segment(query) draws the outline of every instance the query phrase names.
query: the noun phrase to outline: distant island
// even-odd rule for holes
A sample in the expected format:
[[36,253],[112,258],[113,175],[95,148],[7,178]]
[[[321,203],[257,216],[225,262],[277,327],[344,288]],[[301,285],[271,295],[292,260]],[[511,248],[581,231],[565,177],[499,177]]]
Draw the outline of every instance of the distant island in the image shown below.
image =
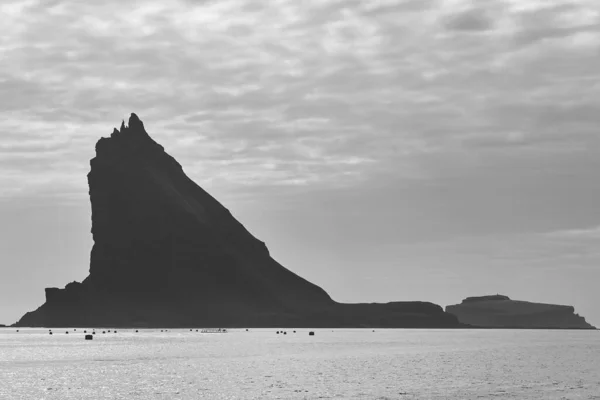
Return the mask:
[[456,316],[461,323],[480,327],[495,328],[536,329],[595,329],[595,327],[586,322],[585,318],[575,313],[574,307],[565,305],[558,305],[512,300],[507,296],[501,295],[490,295],[478,297],[469,297],[463,300],[461,304],[447,306],[445,311]]
[[438,305],[427,302],[395,302],[384,304],[343,304],[335,302],[324,290],[285,268],[272,258],[266,245],[247,231],[224,206],[186,176],[180,164],[149,136],[142,122],[135,114],[131,114],[127,127],[123,121],[119,130],[114,129],[110,137],[98,140],[88,179],[92,213],[92,233],[94,241],[88,277],[82,282],[71,282],[64,288],[46,288],[46,303],[36,310],[25,314],[14,326],[21,327],[97,326],[116,327],[181,327],[204,326],[237,327],[323,327],[458,328],[463,326],[454,315],[447,313]]

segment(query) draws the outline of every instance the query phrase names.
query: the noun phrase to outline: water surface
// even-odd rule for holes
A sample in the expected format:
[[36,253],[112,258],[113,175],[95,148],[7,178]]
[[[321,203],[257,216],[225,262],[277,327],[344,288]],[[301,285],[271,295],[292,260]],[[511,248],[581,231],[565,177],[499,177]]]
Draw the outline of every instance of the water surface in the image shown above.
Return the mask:
[[230,330],[228,334],[205,334],[187,330],[120,330],[104,334],[97,328],[94,341],[84,341],[83,329],[54,329],[51,337],[46,329],[7,329],[0,329],[0,399],[286,399],[600,399],[600,331],[486,330],[367,330],[317,329],[311,338],[306,329],[286,329],[287,335],[276,335],[277,329]]

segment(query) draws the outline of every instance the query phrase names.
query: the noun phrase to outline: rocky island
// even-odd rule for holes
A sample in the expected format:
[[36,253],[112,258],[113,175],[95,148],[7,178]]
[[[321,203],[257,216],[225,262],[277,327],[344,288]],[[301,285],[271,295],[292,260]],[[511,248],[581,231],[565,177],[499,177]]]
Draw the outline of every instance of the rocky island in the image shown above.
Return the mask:
[[403,327],[452,328],[461,326],[455,316],[445,312],[440,306],[426,302],[395,302],[384,304],[343,304],[335,302],[324,290],[285,268],[272,258],[266,245],[255,237],[220,203],[185,175],[181,165],[150,137],[140,119],[132,113],[127,126],[123,123],[109,137],[98,140],[88,179],[92,214],[93,245],[88,277],[82,282],[71,282],[64,288],[46,288],[46,303],[36,310],[25,314],[14,326],[45,327],[72,326],[161,327],[219,326],[225,327]]
[[507,296],[501,295],[490,295],[478,297],[469,297],[463,300],[461,304],[447,306],[445,311],[456,316],[461,323],[467,324],[479,327],[494,328],[537,329],[596,329],[586,322],[585,318],[576,314],[573,306],[536,303],[524,301],[512,300]]

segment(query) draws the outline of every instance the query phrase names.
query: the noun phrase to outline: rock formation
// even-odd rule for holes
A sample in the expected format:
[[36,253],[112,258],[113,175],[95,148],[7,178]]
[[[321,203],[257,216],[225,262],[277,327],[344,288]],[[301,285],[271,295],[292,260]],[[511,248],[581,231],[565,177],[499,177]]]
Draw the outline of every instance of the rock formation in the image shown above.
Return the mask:
[[461,323],[480,327],[495,328],[540,329],[596,329],[582,317],[574,313],[574,307],[570,306],[536,303],[514,300],[502,295],[490,295],[492,296],[470,297],[463,300],[461,304],[447,306],[445,311],[456,316]]
[[115,128],[110,138],[99,139],[88,178],[92,212],[92,234],[94,240],[89,275],[82,283],[71,282],[64,289],[46,288],[46,302],[38,309],[23,316],[16,326],[120,326],[174,327],[195,326],[247,327],[276,326],[353,327],[368,326],[391,327],[458,327],[457,319],[435,304],[420,302],[399,302],[384,304],[341,304],[334,302],[324,290],[288,270],[272,259],[265,244],[250,234],[227,209],[185,175],[180,164],[149,136],[139,118],[132,113],[127,127],[123,122],[119,131]]

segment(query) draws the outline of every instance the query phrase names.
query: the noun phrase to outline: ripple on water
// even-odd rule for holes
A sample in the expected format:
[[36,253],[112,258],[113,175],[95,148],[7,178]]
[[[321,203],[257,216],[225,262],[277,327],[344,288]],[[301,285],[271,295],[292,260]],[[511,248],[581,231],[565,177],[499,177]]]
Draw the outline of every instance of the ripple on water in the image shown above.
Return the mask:
[[234,330],[227,334],[204,334],[182,330],[163,332],[152,330],[119,330],[118,335],[102,335],[86,342],[81,328],[68,335],[49,336],[46,329],[23,329],[18,333],[0,329],[0,399],[199,399],[258,399],[271,398],[294,399],[448,399],[508,398],[523,399],[600,399],[600,383],[596,374],[600,369],[600,336],[595,332],[561,331],[486,331],[402,330],[316,330],[317,335],[309,338],[308,331],[299,330],[299,335],[275,335],[272,330]]

